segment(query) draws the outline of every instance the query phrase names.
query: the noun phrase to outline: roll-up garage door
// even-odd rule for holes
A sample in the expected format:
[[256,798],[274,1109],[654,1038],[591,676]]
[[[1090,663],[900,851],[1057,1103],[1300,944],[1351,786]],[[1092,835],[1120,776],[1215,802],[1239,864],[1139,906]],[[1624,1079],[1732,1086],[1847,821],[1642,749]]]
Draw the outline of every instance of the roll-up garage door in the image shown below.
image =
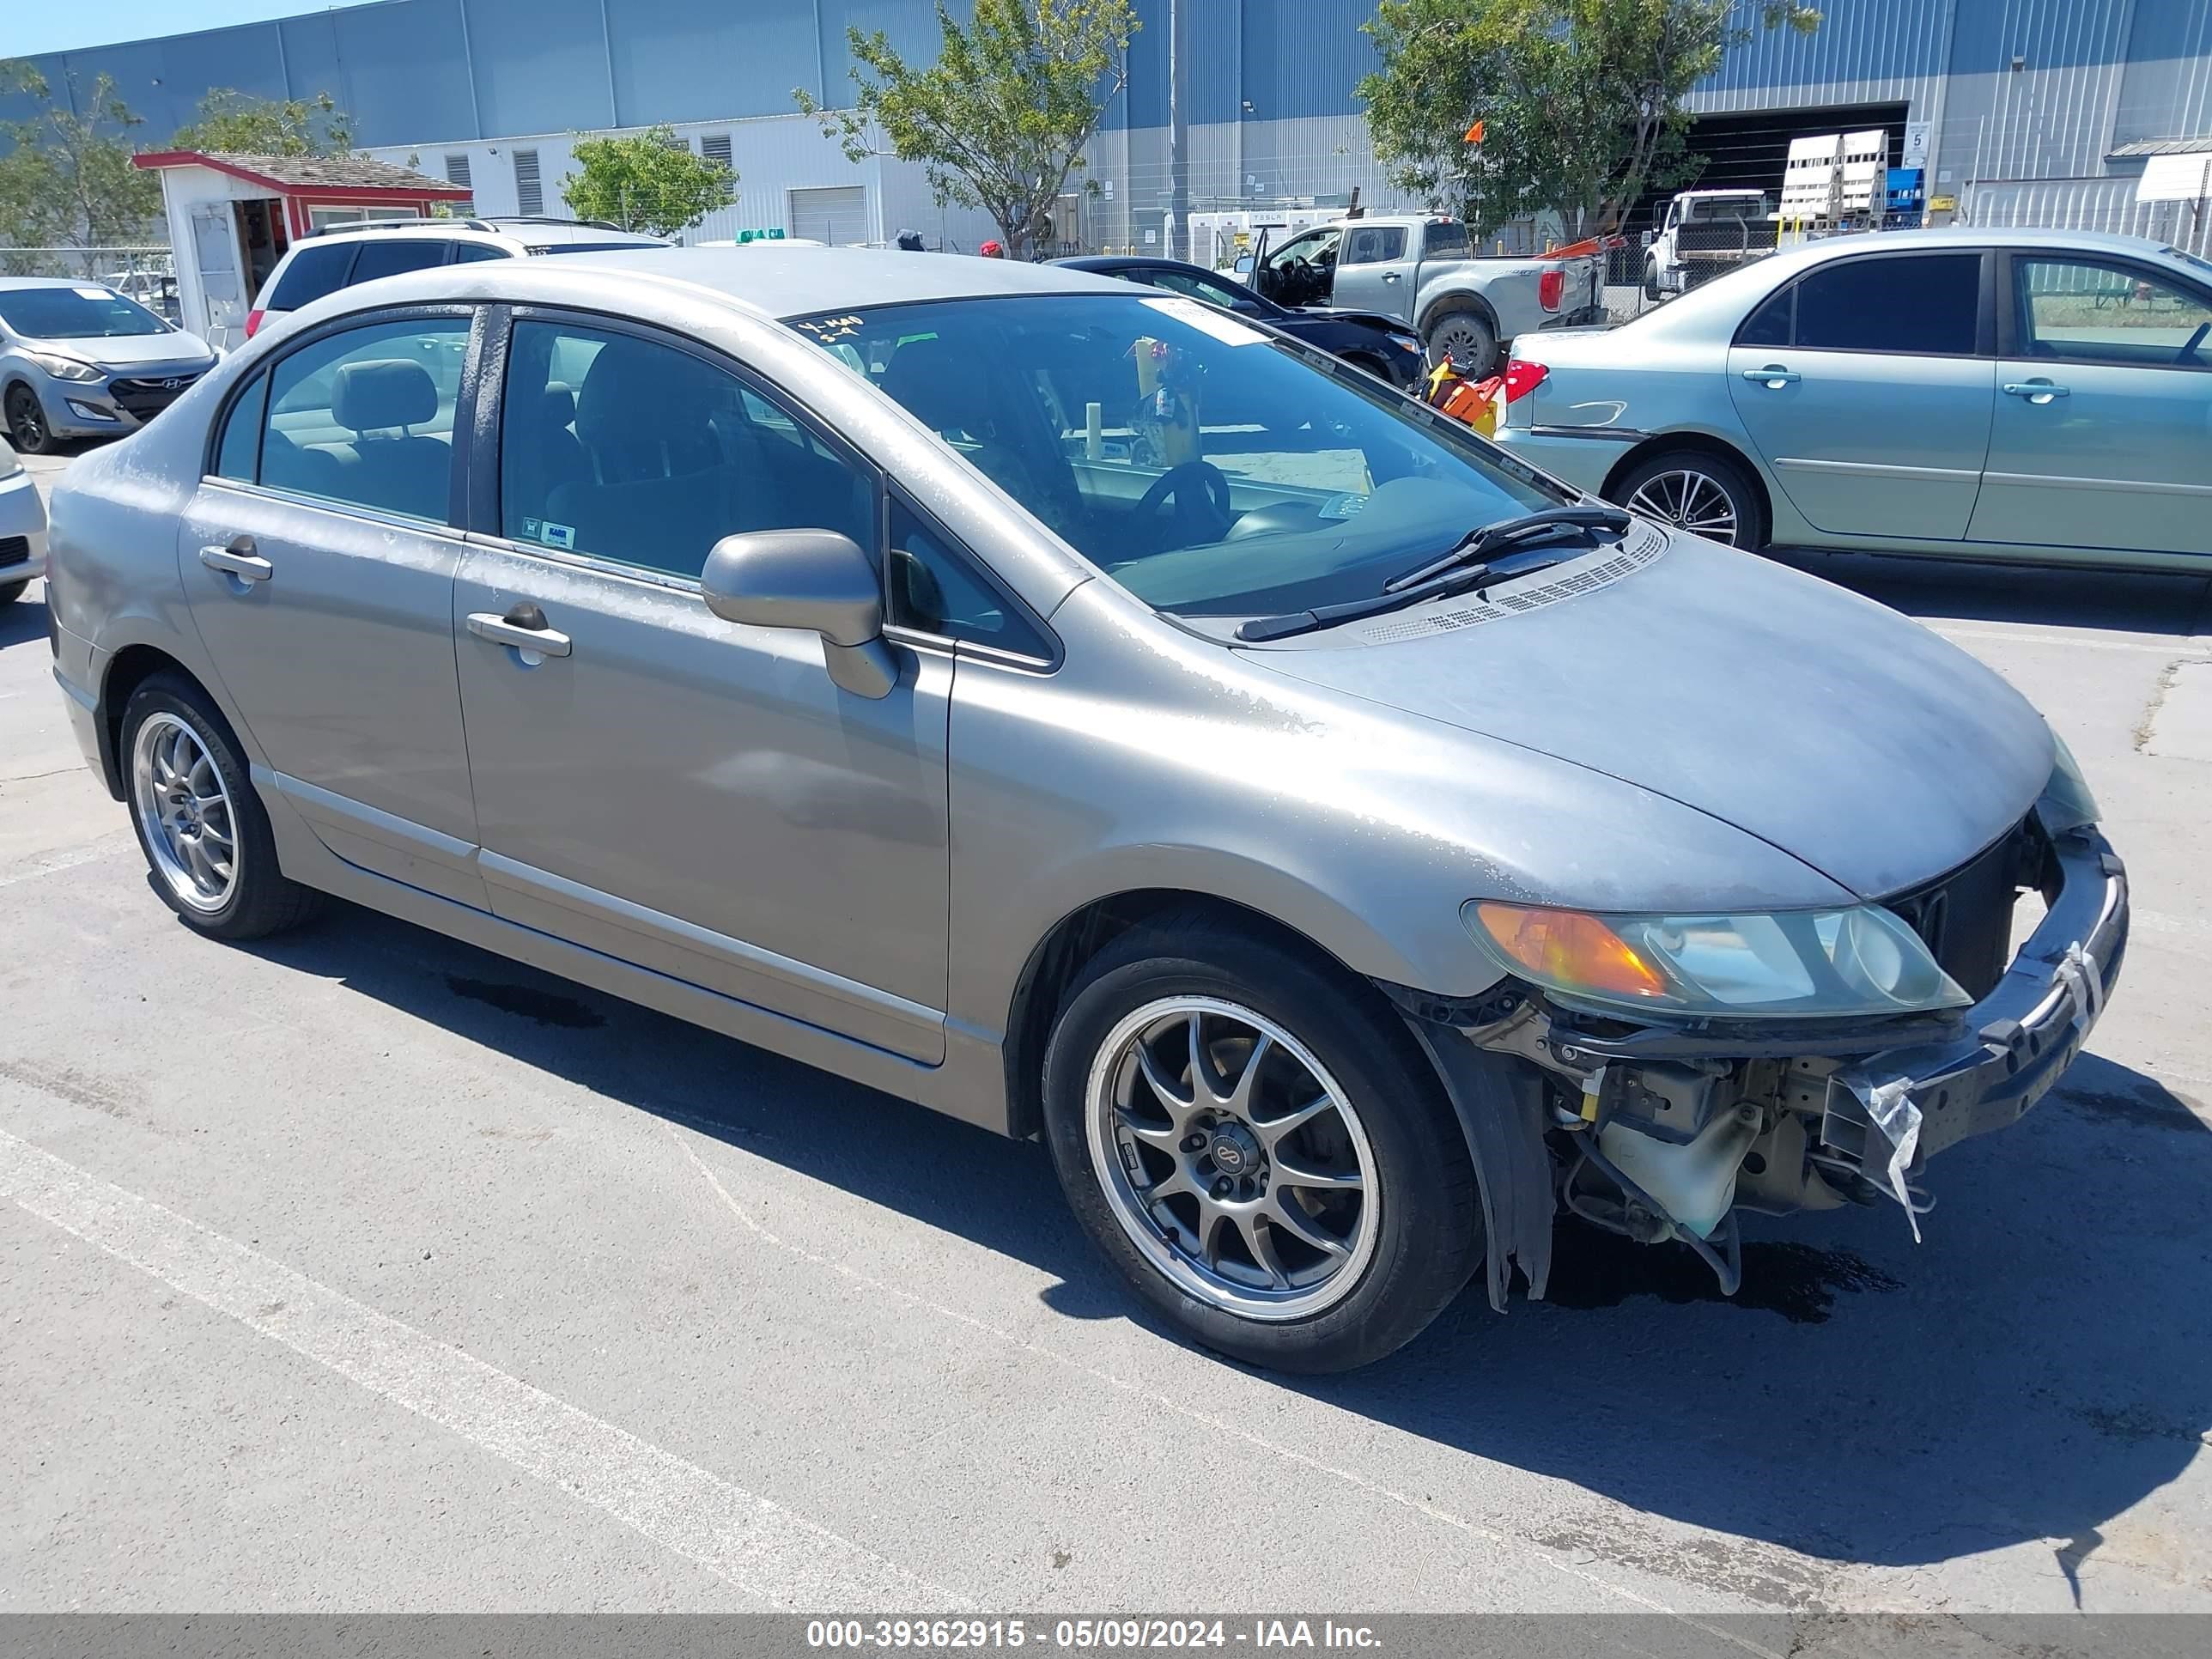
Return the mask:
[[791,233],[794,238],[817,240],[836,247],[869,240],[866,186],[793,189],[789,191]]

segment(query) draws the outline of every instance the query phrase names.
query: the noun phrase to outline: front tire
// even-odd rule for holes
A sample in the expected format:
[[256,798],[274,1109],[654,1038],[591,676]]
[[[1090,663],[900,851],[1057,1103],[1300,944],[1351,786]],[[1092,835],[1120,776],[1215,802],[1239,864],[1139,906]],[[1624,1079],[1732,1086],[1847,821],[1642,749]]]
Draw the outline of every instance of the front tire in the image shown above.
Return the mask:
[[58,442],[36,395],[29,386],[20,382],[8,389],[3,406],[9,436],[16,449],[24,454],[44,455],[52,453]]
[[134,827],[158,893],[180,919],[200,933],[228,940],[258,939],[297,926],[320,908],[322,895],[284,878],[278,866],[271,830],[228,724],[202,689],[179,675],[161,672],[148,678],[132,693],[125,710],[121,733],[126,793]]
[[1724,544],[1754,552],[1765,545],[1769,532],[1764,502],[1746,467],[1729,458],[1701,450],[1671,450],[1648,457],[1625,473],[1607,490],[1607,498],[1644,516]]
[[1643,284],[1644,297],[1649,301],[1656,302],[1662,298],[1658,265],[1656,260],[1647,260],[1644,268]]
[[1090,964],[1066,998],[1047,1050],[1044,1077],[1047,1137],[1063,1188],[1083,1226],[1148,1304],[1197,1341],[1237,1359],[1293,1372],[1339,1372],[1375,1361],[1415,1337],[1462,1288],[1481,1258],[1482,1227],[1468,1150],[1440,1085],[1403,1028],[1364,985],[1331,975],[1298,955],[1189,913],[1125,933]]

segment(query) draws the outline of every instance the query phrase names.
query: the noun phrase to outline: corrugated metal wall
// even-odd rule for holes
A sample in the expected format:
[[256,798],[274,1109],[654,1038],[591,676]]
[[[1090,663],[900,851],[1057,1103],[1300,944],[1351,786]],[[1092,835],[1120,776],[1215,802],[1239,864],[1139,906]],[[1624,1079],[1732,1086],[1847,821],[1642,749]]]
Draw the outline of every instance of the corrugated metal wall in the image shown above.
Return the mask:
[[[908,56],[927,58],[938,37],[933,0],[386,0],[281,21],[37,58],[56,85],[108,73],[155,136],[183,124],[210,86],[305,98],[325,90],[351,113],[363,146],[434,151],[521,135],[788,115],[794,86],[835,101],[848,86],[847,27],[883,30]],[[1757,29],[1692,101],[1703,112],[1805,110],[1866,102],[1899,102],[1933,129],[1932,191],[1954,194],[1994,180],[2047,180],[2063,201],[2065,180],[2105,178],[2112,148],[2135,139],[2212,134],[2212,0],[1827,0],[1815,35]],[[1115,189],[1085,204],[1093,242],[1135,242],[1175,187],[1187,204],[1225,198],[1331,195],[1359,186],[1369,201],[1390,199],[1369,146],[1353,89],[1376,58],[1361,29],[1374,0],[1174,0],[1180,11],[1182,168],[1172,177],[1168,143],[1170,0],[1135,0],[1142,28],[1129,53],[1130,84],[1092,149],[1093,174]],[[817,137],[773,137],[761,126],[758,160],[737,159],[749,186],[764,170],[796,169],[775,188],[842,182]],[[890,220],[922,228],[935,212],[915,169],[885,168],[875,180]]]

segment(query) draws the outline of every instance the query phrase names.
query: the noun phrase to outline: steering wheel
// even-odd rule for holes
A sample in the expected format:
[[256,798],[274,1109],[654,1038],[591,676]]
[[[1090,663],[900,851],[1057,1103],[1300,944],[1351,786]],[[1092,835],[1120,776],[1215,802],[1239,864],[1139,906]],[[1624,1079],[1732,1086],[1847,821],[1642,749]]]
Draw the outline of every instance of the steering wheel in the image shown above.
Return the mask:
[[2204,342],[2209,333],[2212,333],[2212,322],[2208,322],[2198,325],[2189,338],[2178,351],[2175,361],[2177,364],[2188,364],[2194,359],[2198,349]]
[[1172,467],[1154,481],[1137,506],[1133,516],[1142,522],[1156,519],[1170,499],[1174,506],[1166,514],[1164,527],[1178,533],[1180,539],[1165,539],[1168,546],[1188,546],[1221,539],[1237,520],[1231,501],[1231,486],[1224,474],[1210,462],[1188,461]]

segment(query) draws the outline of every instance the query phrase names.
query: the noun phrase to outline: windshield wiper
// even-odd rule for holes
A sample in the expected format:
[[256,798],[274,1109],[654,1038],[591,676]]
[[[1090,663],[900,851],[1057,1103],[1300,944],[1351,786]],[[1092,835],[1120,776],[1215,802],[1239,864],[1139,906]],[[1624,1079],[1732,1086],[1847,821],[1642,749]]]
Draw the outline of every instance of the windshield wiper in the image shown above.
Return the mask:
[[1426,599],[1525,574],[1559,563],[1576,555],[1563,550],[1551,556],[1532,551],[1486,559],[1518,542],[1576,531],[1625,533],[1632,520],[1626,510],[1605,506],[1579,506],[1547,510],[1483,526],[1443,556],[1389,583],[1376,595],[1295,612],[1248,620],[1237,629],[1237,638],[1246,642],[1270,641],[1405,608]]
[[1601,531],[1616,536],[1626,532],[1632,520],[1623,508],[1605,505],[1583,504],[1541,510],[1493,523],[1475,530],[1444,554],[1389,580],[1381,591],[1389,595],[1414,588],[1449,570],[1479,564],[1484,556],[1522,541],[1574,531]]

